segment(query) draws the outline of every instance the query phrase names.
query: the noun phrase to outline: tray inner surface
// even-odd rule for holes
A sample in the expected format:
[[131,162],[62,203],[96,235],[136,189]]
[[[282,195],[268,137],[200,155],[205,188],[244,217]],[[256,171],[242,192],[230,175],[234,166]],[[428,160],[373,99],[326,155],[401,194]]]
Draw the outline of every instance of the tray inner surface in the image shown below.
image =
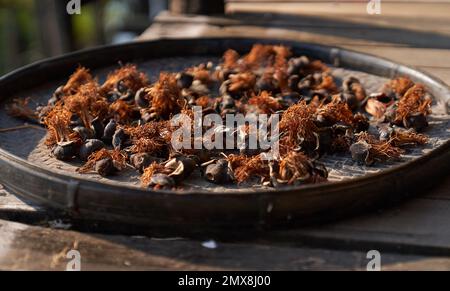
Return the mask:
[[[44,145],[46,130],[24,129],[0,133],[0,147],[5,150],[40,167],[66,175],[114,185],[125,185],[133,187],[140,187],[139,174],[132,170],[128,170],[116,176],[106,179],[94,174],[79,174],[75,171],[81,163],[67,163],[59,161],[50,156],[50,150]],[[406,162],[416,158],[430,151],[446,142],[450,137],[450,116],[442,109],[442,105],[434,102],[432,109],[433,113],[429,118],[430,126],[426,132],[430,139],[427,145],[409,150],[403,155],[401,161],[388,163],[378,163],[371,167],[357,165],[351,158],[349,154],[327,155],[320,159],[328,168],[330,182],[343,180],[381,171],[397,164]],[[160,71],[170,71],[175,72],[205,62],[212,61],[216,63],[220,60],[216,57],[190,57],[188,58],[166,58],[140,63],[139,68],[147,73],[152,82],[157,80]],[[332,68],[332,72],[339,84],[347,76],[355,76],[363,83],[368,93],[377,92],[388,79],[383,78],[361,72],[348,70],[340,68]],[[201,178],[200,173],[195,173],[192,179],[185,183],[186,188],[219,192],[226,192],[227,190],[256,191],[262,186],[255,187],[245,186],[219,186],[208,183]],[[46,103],[55,89],[60,85],[65,83],[66,79],[44,85],[31,91],[17,92],[15,98],[32,97],[32,106],[38,103]],[[23,125],[23,121],[11,117],[6,114],[5,107],[6,101],[0,104],[0,128],[6,128]],[[91,72],[100,79],[98,81],[103,81],[107,73],[118,66]],[[68,76],[73,72],[68,72]]]

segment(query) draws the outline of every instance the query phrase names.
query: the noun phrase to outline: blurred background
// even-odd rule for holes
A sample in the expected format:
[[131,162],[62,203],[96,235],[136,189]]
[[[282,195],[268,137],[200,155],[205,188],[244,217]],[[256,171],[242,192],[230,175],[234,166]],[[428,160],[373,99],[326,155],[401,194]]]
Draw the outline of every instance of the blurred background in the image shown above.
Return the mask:
[[[382,0],[382,15],[368,15],[366,8],[369,0],[81,0],[81,15],[69,15],[66,10],[67,3],[71,0],[0,0],[0,75],[19,67],[37,60],[96,45],[125,42],[131,40],[140,35],[152,24],[152,28],[147,31],[146,36],[170,36],[183,37],[190,36],[243,35],[253,36],[257,34],[275,37],[300,37],[305,41],[319,41],[338,46],[349,46],[360,45],[359,49],[372,53],[380,52],[380,47],[393,46],[396,52],[402,47],[450,49],[450,29],[448,23],[450,12],[450,0]],[[193,14],[227,16],[225,20],[190,17]],[[448,63],[449,59],[443,57],[439,63]],[[408,54],[398,53],[399,57],[408,57]],[[168,9],[171,13],[159,13]]]
[[123,42],[132,39],[144,31],[151,23],[153,17],[162,10],[167,9],[168,0],[81,0],[81,15],[69,15],[66,11],[66,6],[69,1],[55,0],[0,0],[0,75],[36,60],[91,46],[102,44]]

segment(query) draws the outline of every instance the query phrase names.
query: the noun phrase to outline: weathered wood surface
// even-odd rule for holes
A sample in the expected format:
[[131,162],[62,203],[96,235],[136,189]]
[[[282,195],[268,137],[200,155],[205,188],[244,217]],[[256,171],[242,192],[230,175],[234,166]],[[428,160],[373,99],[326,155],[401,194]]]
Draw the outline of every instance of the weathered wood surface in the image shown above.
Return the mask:
[[[393,208],[321,226],[314,226],[288,230],[259,232],[254,234],[251,239],[245,238],[244,241],[276,245],[283,245],[291,247],[305,246],[341,249],[349,249],[361,251],[375,249],[382,251],[397,252],[408,254],[441,255],[450,256],[450,230],[444,222],[450,220],[450,178],[445,183],[430,193],[403,203]],[[47,212],[44,208],[26,205],[16,197],[3,191],[0,207],[0,219],[4,219],[39,225],[46,225],[59,217]],[[89,229],[89,225],[76,226],[76,229],[83,230]],[[233,234],[233,237],[239,237],[239,234]],[[147,234],[153,232],[145,230]],[[97,230],[93,225],[93,230]]]
[[[185,271],[246,270],[365,270],[368,262],[367,252],[355,251],[342,251],[319,249],[297,248],[259,244],[236,243],[217,243],[217,248],[209,249],[202,246],[202,242],[175,238],[162,240],[155,238],[96,235],[34,227],[0,220],[0,270],[65,270],[69,261],[66,256],[70,250],[76,250],[80,252],[81,258],[81,270],[180,270]],[[418,269],[439,270],[450,270],[450,259],[442,257],[429,257],[381,253],[382,270],[414,270]]]
[[[334,15],[339,17],[357,14],[361,16],[367,16],[366,12],[369,0],[344,1],[338,0],[310,1],[280,0],[282,1],[270,0],[256,1],[248,0],[228,0],[227,12],[244,11],[259,12],[282,13],[294,13],[304,15],[316,15],[318,14],[327,16]],[[426,0],[415,0],[411,1],[407,0],[381,0],[381,15],[376,16],[386,16],[403,17],[407,18],[403,22],[407,22],[415,17],[425,18],[445,18],[449,8],[450,3],[445,0],[428,1]]]
[[[77,244],[85,255],[86,269],[156,269],[185,270],[248,269],[363,269],[366,263],[365,254],[369,249],[378,249],[384,254],[384,269],[433,269],[450,270],[450,230],[446,222],[450,220],[450,176],[433,190],[394,208],[331,224],[294,230],[274,231],[255,234],[254,239],[239,243],[219,243],[219,250],[208,250],[201,247],[200,242],[188,240],[160,241],[149,239],[102,235],[84,235],[80,233],[54,230],[1,222],[0,235],[0,269],[62,269],[66,261],[61,261],[61,252]],[[243,1],[231,0],[227,8],[231,13],[225,17],[183,16],[160,15],[155,24],[142,35],[141,39],[169,37],[245,36],[290,39],[339,46],[388,58],[398,62],[417,67],[450,83],[450,3],[446,1],[389,1],[383,0],[382,15],[370,16],[366,14],[364,1],[345,1],[341,4],[334,1],[283,1],[275,6],[267,0],[256,1],[248,0]],[[45,220],[49,214],[45,209],[21,201],[0,187],[0,218],[37,224]],[[448,258],[422,257],[425,255],[440,255]],[[308,249],[307,246],[322,249]],[[108,253],[117,254],[111,258]]]

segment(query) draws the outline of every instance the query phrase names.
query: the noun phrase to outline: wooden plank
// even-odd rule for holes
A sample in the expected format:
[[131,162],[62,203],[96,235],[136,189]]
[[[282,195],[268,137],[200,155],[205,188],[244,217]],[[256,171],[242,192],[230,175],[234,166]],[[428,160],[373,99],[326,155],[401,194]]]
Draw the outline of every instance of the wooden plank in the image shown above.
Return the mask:
[[445,68],[426,66],[419,66],[420,69],[427,73],[440,79],[446,83],[450,85],[450,70],[449,68]]
[[[284,231],[259,232],[247,237],[254,237],[256,241],[265,244],[294,247],[305,246],[340,249],[349,249],[357,251],[362,251],[373,248],[386,252],[398,252],[416,254],[439,255],[450,255],[450,229],[441,222],[450,220],[450,177],[444,183],[426,195],[409,200],[394,208],[368,214],[349,219],[341,220],[331,224]],[[4,196],[0,196],[0,219],[5,219],[24,222],[31,224],[43,224],[47,225],[49,220],[59,217],[46,212],[44,208],[32,207],[16,202],[13,206]],[[90,228],[78,222],[74,229],[93,231],[109,232],[114,230],[101,228]],[[240,234],[230,234],[230,239],[235,240]],[[135,233],[144,232],[144,230],[135,230]]]
[[[81,270],[180,270],[184,271],[245,270],[365,270],[368,262],[366,258],[367,251],[358,252],[338,251],[318,249],[279,247],[245,243],[235,244],[217,242],[217,249],[208,249],[202,246],[202,242],[179,239],[160,239],[141,237],[110,236],[83,234],[75,232],[46,229],[8,222],[0,220],[0,270],[65,270],[68,262],[66,255],[72,249],[79,251],[81,256]],[[386,253],[382,253],[382,269],[387,270],[391,268],[403,270],[422,269],[429,269],[450,270],[450,258],[427,258],[420,256],[409,256]],[[426,259],[426,264],[421,264]]]
[[329,37],[325,36],[318,37],[316,33],[295,32],[278,29],[269,29],[241,26],[222,28],[203,25],[193,25],[189,26],[185,25],[176,25],[170,26],[166,25],[154,26],[140,39],[147,39],[161,37],[207,37],[228,36],[230,37],[238,35],[244,37],[260,37],[272,39],[274,38],[283,39],[300,39],[306,42],[311,42],[338,46],[387,58],[397,62],[413,66],[450,68],[450,63],[443,60],[450,60],[450,50],[444,49],[427,49],[403,47],[377,46],[367,45],[361,42],[357,41],[346,42],[344,38]]
[[387,209],[321,226],[308,227],[301,229],[285,231],[275,231],[262,238],[263,243],[272,240],[282,244],[284,242],[289,246],[302,245],[306,244],[320,247],[359,250],[373,248],[389,252],[394,252],[450,256],[450,230],[444,222],[450,220],[450,177],[446,182],[428,195],[409,200],[391,209]]
[[[392,46],[390,42],[369,41],[357,39],[359,34],[348,34],[348,38],[343,36],[337,37],[339,33],[335,32],[333,36],[330,36],[332,29],[329,29],[330,33],[322,34],[315,32],[298,31],[289,29],[259,27],[255,26],[220,26],[219,24],[211,25],[200,23],[194,20],[191,24],[171,22],[170,18],[166,21],[164,20],[165,16],[161,16],[155,25],[142,35],[141,40],[162,37],[197,37],[232,36],[272,38],[285,39],[300,39],[306,42],[312,42],[343,47],[388,58],[394,61],[413,66],[425,67],[450,68],[450,62],[442,61],[450,59],[450,50],[431,48],[425,50],[421,48]],[[450,39],[445,45],[450,47]],[[221,21],[217,19],[213,21]]]
[[[366,30],[370,35],[370,30],[383,30],[383,28],[389,28],[393,31],[384,31],[376,37],[387,37],[394,40],[397,38],[390,36],[394,32],[398,32],[397,37],[411,40],[416,39],[413,32],[422,32],[421,39],[428,39],[427,34],[436,37],[444,35],[448,36],[450,20],[447,16],[450,12],[450,2],[434,3],[435,4],[425,3],[414,4],[410,3],[397,3],[392,7],[384,1],[382,2],[383,8],[381,15],[371,16],[367,14],[365,7],[367,3],[361,3],[359,8],[354,10],[359,4],[352,3],[342,4],[341,1],[328,1],[328,3],[306,3],[304,1],[295,3],[285,3],[284,6],[279,3],[275,4],[263,4],[243,4],[247,7],[242,9],[237,6],[229,5],[229,14],[237,13],[239,19],[246,19],[239,14],[246,13],[252,14],[262,20],[277,24],[285,19],[294,26],[298,28],[303,28],[314,27],[319,28],[323,27],[361,29],[361,34],[365,35]],[[442,38],[443,43],[448,43],[448,38]],[[356,35],[360,34],[358,31],[354,32],[350,31]],[[338,35],[342,34],[338,29]],[[434,39],[432,43],[437,43]],[[396,15],[399,13],[403,15]]]
[[[231,15],[225,18],[197,16],[175,16],[164,13],[157,16],[155,24],[140,37],[147,38],[153,36],[192,37],[225,35],[258,36],[273,38],[300,39],[310,42],[317,42],[340,46],[344,45],[351,46],[355,45],[368,46],[393,46],[450,49],[450,29],[442,29],[438,32],[434,31],[436,27],[421,31],[414,28],[388,27],[384,25],[367,24],[345,20],[324,19],[310,16],[295,17],[282,15],[283,16],[271,15],[267,16],[255,15]],[[450,21],[448,18],[441,27],[450,27]],[[416,25],[425,27],[425,25],[416,24]]]
[[36,223],[44,220],[49,217],[49,212],[45,208],[23,199],[20,199],[8,191],[0,184],[0,219],[3,219],[28,223]]
[[[315,31],[296,31],[291,29],[287,29],[272,27],[268,28],[244,25],[240,26],[226,26],[199,24],[187,24],[185,23],[179,24],[156,23],[139,38],[143,40],[155,39],[161,37],[180,37],[184,38],[189,37],[195,38],[198,37],[215,37],[219,36],[228,37],[236,36],[245,37],[258,37],[272,39],[298,39],[305,42],[322,43],[329,45],[340,46],[348,45],[349,46],[357,45],[364,46],[378,46],[376,47],[392,46],[392,43],[387,40],[382,42],[381,38],[377,41],[365,39],[354,39],[350,34],[347,36],[338,36],[332,33],[332,28],[329,33],[319,34],[317,29],[311,29]],[[406,45],[405,43],[399,44],[400,41],[397,40],[397,45]],[[449,45],[446,42],[445,46]]]
[[[275,4],[273,3],[258,3],[256,6],[255,3],[229,3],[227,6],[227,12],[246,12],[250,11],[255,12],[280,13],[302,14],[317,15],[340,15],[342,16],[358,14],[364,14],[375,19],[378,15],[367,15],[367,3],[330,2],[314,3],[304,1],[292,3],[283,2]],[[434,3],[414,2],[410,3],[402,2],[395,3],[382,1],[382,8],[381,13],[385,16],[408,17],[428,17],[447,18],[450,7],[450,2],[438,2]]]
[[404,29],[412,30],[412,32],[422,31],[426,31],[444,34],[448,34],[449,29],[446,25],[450,24],[450,19],[444,18],[423,17],[419,19],[412,17],[400,17],[380,15],[375,18],[368,17],[368,15],[363,13],[354,15],[348,15],[344,16],[331,14],[325,16],[321,14],[302,14],[274,13],[237,12],[225,15],[229,18],[243,22],[265,25],[268,26],[265,19],[269,19],[270,24],[282,25],[286,27],[313,27],[350,28],[355,27],[376,30],[385,28],[393,30]]
[[325,27],[332,28],[362,28],[376,30],[385,28],[393,30],[398,29],[409,29],[415,31],[427,31],[445,33],[450,30],[446,25],[450,24],[450,19],[446,18],[437,18],[433,17],[427,18],[423,17],[419,19],[412,17],[407,18],[393,17],[380,15],[375,18],[371,18],[364,14],[353,15],[344,17],[337,15],[325,15],[291,14],[287,11],[286,13],[272,13],[242,12],[237,11],[221,17],[217,16],[211,16],[207,17],[199,15],[176,15],[162,12],[157,19],[158,22],[175,22],[179,23],[184,22],[210,24],[233,25],[246,25],[279,26],[295,28],[306,27],[314,27],[321,28]]

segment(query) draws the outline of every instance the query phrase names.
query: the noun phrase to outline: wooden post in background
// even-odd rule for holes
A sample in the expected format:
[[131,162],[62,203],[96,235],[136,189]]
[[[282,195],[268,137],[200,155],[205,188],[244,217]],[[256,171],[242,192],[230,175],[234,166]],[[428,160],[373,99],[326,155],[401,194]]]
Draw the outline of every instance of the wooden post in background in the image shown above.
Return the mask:
[[160,12],[168,9],[168,0],[149,0],[149,17],[152,21]]
[[170,12],[173,14],[191,14],[210,15],[225,14],[225,0],[170,0]]
[[45,53],[46,56],[53,56],[61,54],[71,50],[71,33],[70,22],[66,19],[68,16],[66,12],[65,5],[60,5],[65,1],[53,0],[41,0],[36,3],[36,14],[40,30],[40,35],[41,51]]

